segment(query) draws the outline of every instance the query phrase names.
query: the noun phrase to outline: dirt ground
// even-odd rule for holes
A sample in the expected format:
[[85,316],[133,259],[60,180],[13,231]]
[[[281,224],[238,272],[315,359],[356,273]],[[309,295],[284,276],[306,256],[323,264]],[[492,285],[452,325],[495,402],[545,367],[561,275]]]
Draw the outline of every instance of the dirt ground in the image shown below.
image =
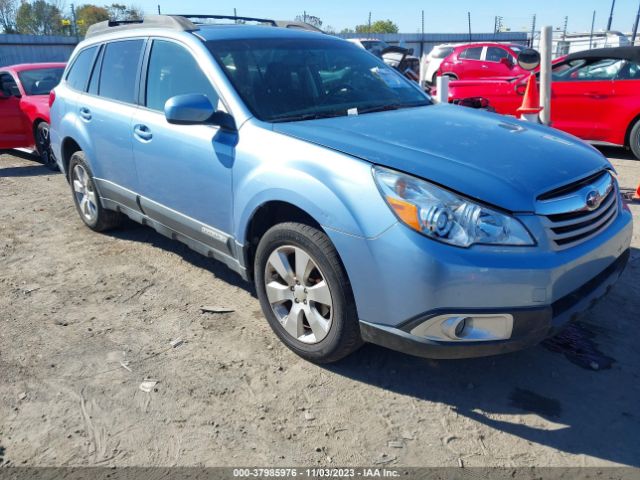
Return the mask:
[[[81,224],[63,176],[50,172],[23,153],[5,153],[0,158],[0,463],[19,466],[249,466],[375,465],[402,466],[640,466],[640,328],[640,227],[636,226],[631,263],[612,293],[561,339],[518,353],[492,358],[455,361],[433,361],[411,357],[369,345],[336,366],[320,367],[301,360],[280,344],[266,323],[252,288],[219,263],[204,258],[146,228],[132,224],[109,234],[95,234]],[[622,150],[605,150],[619,171],[622,187],[630,190],[640,181],[640,164]],[[223,314],[201,313],[202,305],[218,305],[235,311]],[[148,394],[138,388],[148,378],[158,382]],[[638,226],[640,203],[631,206]],[[174,349],[169,342],[177,338],[184,342]]]

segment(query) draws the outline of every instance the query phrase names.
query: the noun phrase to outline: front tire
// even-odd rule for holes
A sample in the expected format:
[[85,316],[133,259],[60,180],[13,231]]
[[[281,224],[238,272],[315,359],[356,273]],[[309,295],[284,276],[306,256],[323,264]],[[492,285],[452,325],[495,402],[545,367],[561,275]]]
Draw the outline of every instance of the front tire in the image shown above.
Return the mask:
[[47,122],[41,121],[37,126],[35,130],[35,141],[37,152],[42,163],[48,168],[53,171],[58,171],[58,166],[51,149],[50,140],[50,127]]
[[629,146],[632,152],[636,159],[640,160],[640,120],[634,124],[630,133],[629,140]]
[[303,358],[315,363],[331,363],[341,359],[358,349],[362,344],[357,313],[350,284],[336,250],[325,233],[313,227],[298,223],[283,223],[273,227],[265,233],[259,243],[254,261],[255,283],[262,309],[273,331],[288,348]]
[[81,218],[86,225],[93,230],[99,232],[105,231],[117,227],[121,222],[121,213],[109,210],[102,207],[95,185],[94,177],[87,163],[83,152],[79,151],[72,154],[69,164],[69,181],[75,205],[78,212]]

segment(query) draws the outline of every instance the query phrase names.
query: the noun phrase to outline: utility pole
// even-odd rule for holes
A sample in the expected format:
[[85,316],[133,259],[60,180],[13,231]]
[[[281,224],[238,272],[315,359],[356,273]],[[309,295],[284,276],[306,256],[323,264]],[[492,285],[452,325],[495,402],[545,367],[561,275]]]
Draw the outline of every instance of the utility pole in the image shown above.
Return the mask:
[[531,38],[531,42],[530,47],[533,48],[534,44],[535,33],[536,27],[536,22],[537,18],[536,14],[533,14],[532,21]]
[[589,49],[592,49],[593,42],[593,38],[595,23],[596,16],[596,12],[594,9],[593,14],[591,28],[590,38],[589,45]]
[[637,14],[633,28],[632,39],[632,45],[635,45],[635,42],[637,34],[639,24],[640,20],[640,3],[639,5]]
[[420,56],[421,60],[424,53],[424,43],[425,23],[425,19],[424,10],[422,10],[421,15],[421,33],[420,52]]
[[234,17],[236,17],[234,21],[234,23],[238,24],[236,23],[238,23],[237,16],[237,10],[234,6]]
[[306,23],[307,23],[307,14],[306,10],[304,11],[303,12],[303,22]]
[[568,27],[568,16],[565,16],[564,20],[563,31],[562,41],[566,40],[567,31]]
[[607,31],[610,31],[612,26],[613,16],[615,5],[616,0],[612,0],[612,2],[610,14],[607,26]]
[[158,15],[161,15],[161,8],[159,3],[157,6]]
[[371,21],[372,16],[371,12],[369,12],[368,19],[368,32],[369,36],[371,34],[371,30],[372,20]]
[[74,3],[70,5],[72,16],[72,31],[75,36],[79,40],[78,30],[77,25],[77,20],[75,8]]
[[469,10],[468,15],[468,23],[469,39],[470,43],[472,40],[472,36],[471,19],[471,14]]

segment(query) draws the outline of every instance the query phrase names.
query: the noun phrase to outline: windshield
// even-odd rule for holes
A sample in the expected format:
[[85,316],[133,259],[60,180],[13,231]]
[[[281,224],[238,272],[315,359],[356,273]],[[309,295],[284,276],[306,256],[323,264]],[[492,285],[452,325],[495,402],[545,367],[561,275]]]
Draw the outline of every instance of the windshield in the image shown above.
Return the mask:
[[407,80],[376,57],[348,42],[326,38],[310,39],[259,39],[216,41],[207,42],[207,46],[228,77],[238,93],[256,117],[267,122],[291,121],[336,116],[359,114],[383,110],[414,107],[432,104],[430,98],[415,84]]
[[64,68],[59,67],[57,68],[50,68],[29,70],[25,70],[18,72],[18,76],[22,85],[26,95],[48,95],[53,88],[58,85],[63,74]]

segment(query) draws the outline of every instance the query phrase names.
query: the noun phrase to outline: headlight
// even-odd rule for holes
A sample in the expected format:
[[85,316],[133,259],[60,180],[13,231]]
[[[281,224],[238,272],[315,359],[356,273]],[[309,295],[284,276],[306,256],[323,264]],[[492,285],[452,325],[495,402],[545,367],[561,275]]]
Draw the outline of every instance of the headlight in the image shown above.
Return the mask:
[[382,167],[374,167],[374,177],[387,203],[401,221],[413,229],[431,238],[460,247],[468,247],[474,244],[514,245],[519,246],[535,245],[534,240],[524,226],[515,218],[484,206],[421,179]]

